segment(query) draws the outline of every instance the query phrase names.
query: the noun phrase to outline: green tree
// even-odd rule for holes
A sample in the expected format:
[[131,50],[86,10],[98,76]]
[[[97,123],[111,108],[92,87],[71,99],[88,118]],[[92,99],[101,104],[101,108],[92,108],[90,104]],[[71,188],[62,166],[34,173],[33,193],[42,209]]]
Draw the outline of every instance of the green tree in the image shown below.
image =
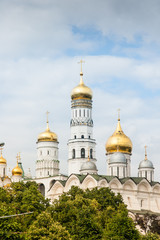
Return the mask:
[[141,239],[144,240],[160,240],[160,236],[157,234],[155,234],[150,232],[148,233],[144,236],[143,235]]
[[34,182],[28,182],[26,183],[20,182],[16,183],[12,183],[11,187],[6,189],[0,188],[0,216],[6,216],[24,213],[29,212],[33,212],[33,214],[19,216],[6,218],[1,218],[0,221],[0,239],[12,239],[16,239],[16,240],[20,239],[24,239],[24,237],[25,233],[28,228],[29,225],[35,220],[37,216],[49,206],[49,201],[44,199],[44,198],[41,194],[38,189],[38,185]]
[[49,210],[53,219],[58,222],[68,230],[73,240],[74,239],[116,239],[121,240],[136,239],[136,240],[140,239],[140,236],[134,225],[133,221],[128,216],[128,212],[125,205],[122,200],[121,196],[118,193],[117,197],[110,189],[106,188],[96,189],[83,191],[76,187],[72,187],[68,193],[64,193],[60,198],[59,201],[55,201],[54,205],[49,208]]
[[32,225],[30,227],[27,233],[26,239],[29,240],[67,240],[71,240],[71,238],[69,232],[57,222],[54,222],[51,216],[48,212],[43,212],[38,216],[36,221],[34,221]]

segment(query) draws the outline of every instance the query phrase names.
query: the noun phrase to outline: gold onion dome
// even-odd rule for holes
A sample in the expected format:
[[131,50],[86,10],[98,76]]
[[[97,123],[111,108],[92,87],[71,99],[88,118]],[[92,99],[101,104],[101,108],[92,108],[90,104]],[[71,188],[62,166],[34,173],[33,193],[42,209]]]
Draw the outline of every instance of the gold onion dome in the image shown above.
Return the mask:
[[6,160],[7,159],[3,158],[2,153],[1,151],[0,162],[0,164],[6,164]]
[[71,96],[72,100],[79,99],[83,98],[83,99],[87,98],[85,99],[92,99],[92,90],[84,84],[83,79],[83,74],[84,73],[80,72],[80,81],[79,85],[74,88],[73,89],[71,93]]
[[18,166],[18,162],[17,160],[17,165],[14,169],[13,167],[12,174],[12,176],[22,176],[23,172],[21,168]]
[[38,142],[48,141],[51,142],[56,142],[58,139],[57,135],[53,132],[50,131],[48,121],[47,119],[47,127],[46,131],[39,134],[38,138]]
[[112,136],[110,136],[107,142],[105,148],[106,146],[106,150],[108,154],[109,153],[117,152],[117,146],[119,150],[119,152],[131,154],[132,150],[132,143],[129,137],[126,136],[123,131],[120,124],[120,118],[118,118],[118,122],[117,127],[115,131]]

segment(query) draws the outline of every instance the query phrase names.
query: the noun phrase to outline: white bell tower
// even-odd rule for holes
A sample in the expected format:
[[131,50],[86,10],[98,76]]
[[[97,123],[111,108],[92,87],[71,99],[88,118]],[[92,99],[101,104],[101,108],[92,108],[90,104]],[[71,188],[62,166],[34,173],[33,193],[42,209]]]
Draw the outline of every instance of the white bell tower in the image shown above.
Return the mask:
[[50,131],[49,127],[48,116],[49,112],[47,112],[47,127],[46,131],[39,134],[37,144],[37,156],[38,158],[36,162],[36,178],[40,178],[54,176],[59,174],[59,169],[58,150],[58,139],[57,135],[53,132]]
[[80,81],[79,85],[74,88],[71,93],[71,118],[70,125],[71,133],[70,138],[68,142],[69,153],[68,156],[68,173],[69,175],[73,173],[78,174],[80,174],[80,170],[83,163],[87,161],[88,157],[88,151],[89,153],[90,161],[95,162],[96,162],[96,154],[95,147],[96,143],[94,138],[93,137],[93,131],[92,108],[92,90],[84,84],[83,80],[82,65],[83,61],[81,59],[80,64],[81,64]]

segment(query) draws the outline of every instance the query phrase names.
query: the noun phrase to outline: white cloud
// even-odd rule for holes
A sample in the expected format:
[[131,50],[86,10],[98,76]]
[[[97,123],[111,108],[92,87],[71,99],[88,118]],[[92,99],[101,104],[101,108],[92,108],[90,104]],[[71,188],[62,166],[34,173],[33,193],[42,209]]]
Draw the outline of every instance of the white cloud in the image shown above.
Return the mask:
[[[104,144],[113,132],[116,126],[116,108],[122,108],[121,118],[122,127],[133,142],[133,154],[132,159],[133,175],[136,175],[139,162],[144,158],[144,144],[148,145],[149,159],[153,161],[156,168],[156,177],[159,181],[159,151],[160,137],[159,122],[160,114],[158,110],[160,105],[159,91],[160,87],[160,72],[159,68],[160,62],[159,51],[156,47],[160,41],[159,25],[160,19],[159,11],[160,5],[159,1],[145,1],[145,5],[139,1],[95,1],[87,0],[83,5],[81,1],[53,1],[49,0],[41,1],[34,0],[14,1],[0,1],[0,30],[1,34],[0,43],[0,139],[6,143],[4,154],[10,166],[14,168],[17,152],[22,152],[22,159],[25,169],[31,167],[33,172],[36,159],[36,144],[37,135],[45,129],[45,112],[50,110],[50,128],[58,134],[60,146],[61,171],[67,173],[67,143],[70,133],[69,125],[70,119],[70,93],[72,88],[78,84],[80,67],[77,63],[83,54],[86,62],[83,67],[85,83],[93,89],[94,97],[93,101],[94,135],[97,141],[97,165],[100,173],[105,174],[104,165],[106,161]],[[96,52],[97,42],[89,34],[92,29],[100,32],[111,40],[114,40],[113,47],[114,56],[100,55]],[[117,57],[115,52],[119,50],[126,53],[128,57]],[[75,33],[72,29],[73,25],[85,31]],[[122,43],[124,39],[132,44],[126,48]],[[135,48],[131,48],[134,43],[139,46]],[[144,56],[137,60],[136,55]],[[141,44],[137,43],[137,37]]]

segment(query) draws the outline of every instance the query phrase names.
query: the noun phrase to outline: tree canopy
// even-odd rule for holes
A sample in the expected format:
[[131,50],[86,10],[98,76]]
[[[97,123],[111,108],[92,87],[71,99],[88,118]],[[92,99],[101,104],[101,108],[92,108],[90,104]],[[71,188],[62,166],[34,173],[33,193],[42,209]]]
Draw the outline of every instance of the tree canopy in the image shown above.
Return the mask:
[[[160,239],[158,235],[151,233],[146,234],[145,236],[141,236],[132,220],[128,215],[127,207],[124,203],[120,194],[115,194],[108,188],[101,188],[99,189],[95,188],[91,190],[88,189],[84,191],[77,187],[72,187],[69,192],[64,193],[60,196],[59,200],[55,200],[52,204],[42,196],[38,189],[38,185],[34,182],[28,182],[26,183],[20,182],[18,183],[13,183],[10,188],[0,188],[0,217],[12,215],[17,215],[14,217],[0,218],[0,239],[5,240],[10,239],[17,240],[21,239],[26,240],[62,240],[60,239],[67,240],[112,240],[156,240]],[[18,215],[25,213],[31,213],[32,214],[24,215]]]

